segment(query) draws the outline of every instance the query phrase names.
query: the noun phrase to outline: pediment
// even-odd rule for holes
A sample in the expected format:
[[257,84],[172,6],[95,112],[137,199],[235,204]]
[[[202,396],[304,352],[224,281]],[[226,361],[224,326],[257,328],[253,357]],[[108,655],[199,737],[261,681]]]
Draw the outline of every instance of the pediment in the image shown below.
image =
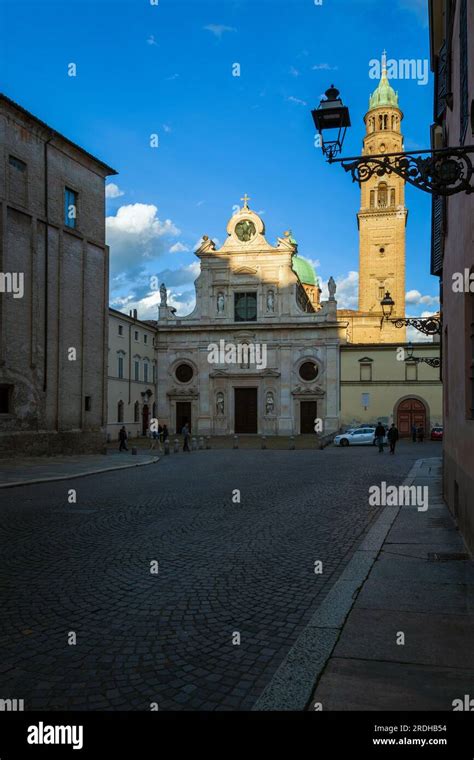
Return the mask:
[[243,266],[233,271],[234,276],[235,275],[257,275],[258,271],[256,267],[244,266]]

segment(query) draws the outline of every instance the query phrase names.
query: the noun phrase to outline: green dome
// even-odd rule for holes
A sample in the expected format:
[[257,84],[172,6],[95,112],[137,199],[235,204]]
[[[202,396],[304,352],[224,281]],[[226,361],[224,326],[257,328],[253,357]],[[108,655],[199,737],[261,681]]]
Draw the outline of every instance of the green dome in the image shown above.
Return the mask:
[[301,283],[315,286],[317,283],[315,271],[311,263],[298,255],[294,255],[292,261],[292,268],[298,277]]
[[382,61],[382,74],[378,86],[369,98],[369,110],[370,110],[380,107],[394,107],[398,108],[398,94],[391,86],[387,77],[386,59],[384,54]]

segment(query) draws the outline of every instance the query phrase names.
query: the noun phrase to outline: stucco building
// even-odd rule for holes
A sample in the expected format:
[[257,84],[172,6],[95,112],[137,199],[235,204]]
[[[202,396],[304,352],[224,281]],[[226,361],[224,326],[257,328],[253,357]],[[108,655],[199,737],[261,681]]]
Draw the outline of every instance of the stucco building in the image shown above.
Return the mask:
[[[450,509],[457,520],[470,548],[474,550],[474,194],[459,193],[447,198],[433,196],[431,273],[440,277],[443,325],[442,339],[444,395],[444,494]],[[434,108],[434,121],[432,132],[433,147],[473,145],[474,140],[474,7],[471,0],[430,0],[430,28],[431,62],[435,77]]]
[[132,437],[147,435],[152,419],[156,419],[157,409],[156,323],[149,323],[138,319],[136,309],[127,315],[111,308],[109,314],[108,359],[108,415],[107,434],[110,441],[117,440],[118,432],[123,425]]
[[0,310],[0,456],[102,451],[105,443],[107,373],[108,249],[105,243],[105,178],[116,172],[2,94],[0,98],[0,269],[1,277]]

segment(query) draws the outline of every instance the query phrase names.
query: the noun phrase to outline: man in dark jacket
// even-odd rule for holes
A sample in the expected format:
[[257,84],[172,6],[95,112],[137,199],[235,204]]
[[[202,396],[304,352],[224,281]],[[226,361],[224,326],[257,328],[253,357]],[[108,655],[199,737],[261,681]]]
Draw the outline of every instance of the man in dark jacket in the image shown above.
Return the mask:
[[127,441],[128,436],[124,425],[122,427],[119,432],[119,439],[120,443],[119,448],[119,452],[121,452],[123,448],[124,450],[128,452]]
[[393,422],[387,434],[390,446],[390,453],[394,455],[396,444],[399,438],[399,432],[397,428]]
[[381,423],[379,420],[375,432],[375,438],[377,443],[379,447],[379,453],[383,453],[384,440],[385,434],[385,428]]

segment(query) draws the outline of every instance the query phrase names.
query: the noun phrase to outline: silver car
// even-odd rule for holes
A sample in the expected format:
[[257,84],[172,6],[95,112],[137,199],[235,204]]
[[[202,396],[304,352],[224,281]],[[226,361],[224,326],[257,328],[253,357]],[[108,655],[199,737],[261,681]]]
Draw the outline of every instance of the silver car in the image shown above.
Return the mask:
[[[335,436],[333,443],[338,446],[361,445],[375,445],[375,427],[361,427],[361,428],[350,430]],[[384,439],[384,444],[387,443],[387,437],[385,434]]]

